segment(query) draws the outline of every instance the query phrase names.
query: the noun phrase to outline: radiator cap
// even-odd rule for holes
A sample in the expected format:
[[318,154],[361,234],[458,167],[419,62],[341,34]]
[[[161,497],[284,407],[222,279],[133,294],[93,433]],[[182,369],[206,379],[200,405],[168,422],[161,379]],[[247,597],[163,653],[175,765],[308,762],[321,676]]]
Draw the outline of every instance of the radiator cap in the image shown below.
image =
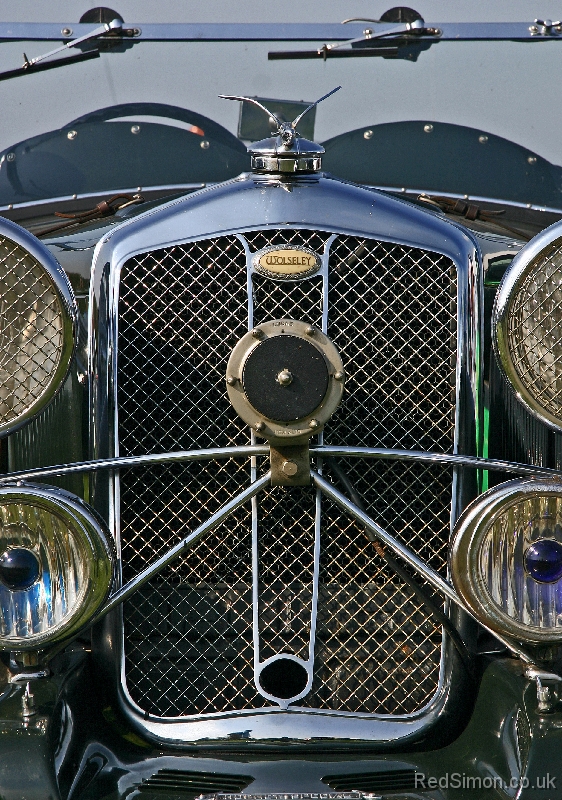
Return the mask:
[[278,174],[313,173],[321,170],[322,162],[322,155],[326,152],[322,146],[314,142],[301,137],[296,128],[302,117],[319,103],[341,88],[337,87],[310,105],[292,122],[283,121],[256,99],[251,97],[218,95],[224,99],[237,100],[251,103],[263,110],[278,127],[273,136],[257,142],[249,146],[248,151],[251,156],[252,169],[257,172]]

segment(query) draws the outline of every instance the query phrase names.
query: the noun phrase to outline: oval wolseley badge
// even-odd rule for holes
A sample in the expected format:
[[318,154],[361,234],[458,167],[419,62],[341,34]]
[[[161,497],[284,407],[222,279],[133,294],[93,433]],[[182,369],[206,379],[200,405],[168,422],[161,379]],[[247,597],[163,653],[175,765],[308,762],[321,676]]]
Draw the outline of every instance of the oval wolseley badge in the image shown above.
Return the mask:
[[297,278],[309,276],[319,270],[321,266],[321,258],[311,250],[303,248],[270,247],[254,255],[253,260],[253,267],[259,272],[270,277],[285,279]]

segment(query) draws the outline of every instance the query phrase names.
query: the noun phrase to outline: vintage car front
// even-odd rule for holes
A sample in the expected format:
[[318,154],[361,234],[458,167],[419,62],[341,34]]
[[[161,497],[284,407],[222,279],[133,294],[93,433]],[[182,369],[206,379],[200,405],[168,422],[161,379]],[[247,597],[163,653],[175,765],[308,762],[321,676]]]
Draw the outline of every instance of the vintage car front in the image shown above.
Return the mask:
[[[313,104],[290,123],[254,98],[227,97],[252,105],[272,119],[272,134],[245,149],[220,127],[175,108],[210,175],[223,163],[248,165],[240,174],[193,191],[123,194],[91,193],[64,197],[37,189],[52,164],[59,168],[76,144],[103,134],[132,136],[136,148],[143,122],[130,124],[142,104],[109,108],[6,150],[0,164],[0,198],[13,197],[0,218],[1,434],[0,533],[0,793],[3,797],[72,800],[139,798],[334,800],[497,797],[555,798],[562,787],[562,661],[561,290],[562,212],[530,202],[479,200],[450,191],[375,190],[363,148],[391,143],[388,133],[367,127],[322,146],[299,134],[297,127]],[[469,128],[456,132],[477,149],[508,146]],[[424,143],[443,126],[417,123],[415,134]],[[540,165],[542,192],[556,170]],[[527,172],[538,159],[520,148]]]

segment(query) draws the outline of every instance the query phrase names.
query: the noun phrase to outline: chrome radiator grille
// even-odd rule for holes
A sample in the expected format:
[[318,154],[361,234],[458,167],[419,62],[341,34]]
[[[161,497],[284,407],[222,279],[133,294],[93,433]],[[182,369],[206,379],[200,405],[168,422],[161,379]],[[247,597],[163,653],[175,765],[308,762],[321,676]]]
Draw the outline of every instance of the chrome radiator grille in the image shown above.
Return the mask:
[[[131,259],[123,268],[120,291],[118,396],[120,453],[127,454],[250,443],[249,433],[230,406],[224,388],[225,367],[231,349],[252,323],[287,316],[321,325],[325,290],[321,277],[283,283],[253,275],[253,319],[249,318],[245,249],[239,237],[229,236],[150,253]],[[452,262],[436,253],[339,235],[331,241],[327,332],[342,354],[348,377],[345,400],[324,433],[326,443],[449,450],[453,442],[456,333],[456,274]],[[251,511],[249,507],[240,510],[148,586],[125,609],[127,687],[134,701],[151,715],[174,716],[258,708],[271,705],[254,687]],[[407,588],[383,564],[362,530],[327,501],[323,501],[320,525],[320,561],[313,688],[298,706],[368,713],[412,713],[427,704],[438,686],[441,633]],[[259,605],[257,617],[260,660],[283,651],[307,659],[310,635],[315,511],[315,491],[273,488],[258,498]],[[121,534],[125,580],[209,516],[250,480],[249,464],[233,459],[130,471],[121,474]],[[451,498],[451,474],[441,466],[340,460],[374,518],[408,543],[437,570],[444,570]],[[251,252],[271,244],[303,245],[322,253],[332,234],[286,230],[245,233]]]

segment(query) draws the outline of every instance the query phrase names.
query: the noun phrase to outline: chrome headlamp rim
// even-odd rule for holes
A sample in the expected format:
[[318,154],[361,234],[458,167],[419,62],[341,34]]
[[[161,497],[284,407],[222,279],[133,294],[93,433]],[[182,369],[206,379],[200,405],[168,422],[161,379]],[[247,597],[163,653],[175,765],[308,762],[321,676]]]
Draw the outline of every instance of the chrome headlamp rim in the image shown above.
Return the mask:
[[518,641],[539,644],[562,642],[562,627],[558,630],[541,628],[519,622],[502,611],[489,594],[481,577],[479,560],[484,541],[491,527],[501,515],[511,507],[531,497],[546,496],[562,499],[562,481],[558,479],[520,479],[507,482],[494,487],[474,500],[465,510],[457,522],[453,531],[449,553],[449,568],[456,591],[477,620],[493,631]]
[[48,650],[51,646],[72,637],[88,624],[106,600],[115,582],[117,561],[114,541],[100,516],[79,497],[59,488],[28,483],[0,486],[0,504],[26,504],[40,508],[57,517],[79,534],[91,560],[87,585],[83,595],[83,602],[72,610],[63,620],[46,631],[22,637],[0,635],[0,650],[7,650],[16,652]]
[[6,219],[0,219],[0,236],[10,240],[28,252],[32,258],[36,260],[47,275],[59,299],[62,318],[62,347],[59,362],[47,387],[29,407],[12,420],[0,423],[0,438],[13,433],[39,414],[51,402],[61,389],[69,371],[76,348],[78,311],[73,291],[66,274],[56,259],[44,244],[24,228]]
[[534,417],[557,431],[562,431],[562,419],[539,404],[520,378],[512,359],[508,341],[508,329],[511,304],[519,287],[527,275],[548,252],[562,248],[562,222],[557,222],[540,233],[516,255],[504,276],[497,291],[492,312],[492,345],[501,371],[518,400]]

